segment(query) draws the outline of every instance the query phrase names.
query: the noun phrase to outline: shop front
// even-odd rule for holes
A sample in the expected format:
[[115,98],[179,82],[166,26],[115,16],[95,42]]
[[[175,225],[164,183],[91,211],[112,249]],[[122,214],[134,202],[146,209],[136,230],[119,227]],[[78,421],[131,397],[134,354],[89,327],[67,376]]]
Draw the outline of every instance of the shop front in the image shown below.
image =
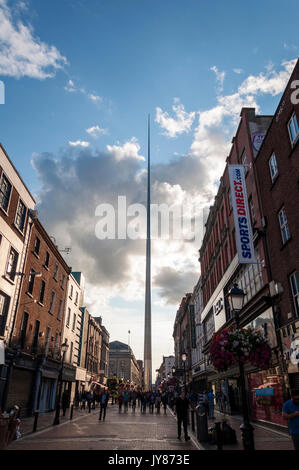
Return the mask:
[[274,367],[268,370],[267,370],[250,373],[248,375],[248,385],[250,398],[251,414],[252,419],[271,423],[286,427],[286,421],[282,416],[282,407],[284,402],[283,393],[283,378],[280,376],[278,367]]
[[299,319],[281,328],[280,331],[282,343],[284,361],[285,365],[285,369],[289,386],[292,389],[299,389]]

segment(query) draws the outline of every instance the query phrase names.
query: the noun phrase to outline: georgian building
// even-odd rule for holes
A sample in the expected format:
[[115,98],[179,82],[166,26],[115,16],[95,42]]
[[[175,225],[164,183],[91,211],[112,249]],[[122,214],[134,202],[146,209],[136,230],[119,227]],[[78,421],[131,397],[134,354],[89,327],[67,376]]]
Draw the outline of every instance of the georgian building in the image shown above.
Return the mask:
[[1,358],[0,367],[0,398],[1,408],[5,409],[7,394],[7,378],[10,372],[10,364],[13,359],[14,353],[10,347],[12,334],[14,327],[16,311],[23,274],[27,251],[27,247],[34,215],[35,202],[31,194],[11,161],[2,145],[0,143],[0,248],[1,252],[0,263],[0,354]]

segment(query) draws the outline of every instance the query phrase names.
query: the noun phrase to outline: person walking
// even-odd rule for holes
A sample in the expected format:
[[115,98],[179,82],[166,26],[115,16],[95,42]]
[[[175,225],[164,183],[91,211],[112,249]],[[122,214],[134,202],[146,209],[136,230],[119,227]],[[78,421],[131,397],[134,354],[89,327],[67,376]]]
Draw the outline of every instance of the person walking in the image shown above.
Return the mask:
[[118,397],[119,413],[121,413],[123,402],[123,396],[122,392],[119,392]]
[[137,396],[137,392],[134,390],[132,393],[132,398],[131,396],[132,402],[132,412],[135,413],[136,407]]
[[157,414],[160,414],[161,399],[161,395],[158,391],[158,394],[156,396],[155,401],[156,411],[157,409]]
[[289,430],[291,436],[293,441],[294,449],[299,451],[299,389],[292,389],[291,392],[291,399],[286,401],[283,405],[282,412],[283,417],[288,420]]
[[152,415],[154,411],[155,397],[153,393],[150,396],[149,402],[150,406],[150,412]]
[[198,397],[198,405],[202,406],[204,409],[206,414],[208,414],[208,398],[205,390],[201,391],[203,392],[199,392]]
[[123,399],[124,397],[124,413],[127,413],[128,411],[128,405],[129,395],[126,389],[124,392]]
[[62,397],[62,404],[63,416],[65,416],[67,408],[69,407],[70,402],[69,395],[69,391],[65,390],[64,391]]
[[85,406],[87,398],[87,396],[85,390],[83,390],[81,396],[81,410],[84,409],[85,411]]
[[186,442],[190,440],[190,436],[188,435],[187,426],[188,416],[189,402],[187,398],[186,397],[185,391],[182,389],[180,396],[176,398],[175,404],[174,407],[174,413],[177,417],[178,435],[178,439],[181,439],[181,427],[183,422],[183,427],[184,431],[185,439]]
[[208,413],[209,419],[214,419],[214,402],[215,396],[211,389],[207,395],[208,401]]
[[91,413],[91,407],[92,399],[92,395],[90,391],[87,394],[87,398],[86,396],[87,400],[88,408],[88,412]]
[[164,409],[164,414],[166,414],[167,404],[168,400],[167,395],[165,392],[162,395],[161,399]]
[[106,415],[106,411],[109,398],[109,396],[107,392],[105,391],[101,393],[100,398],[100,409],[99,420],[101,420],[103,415],[103,422],[105,419]]
[[146,414],[146,397],[145,393],[141,393],[140,398],[141,408],[141,412],[142,414]]

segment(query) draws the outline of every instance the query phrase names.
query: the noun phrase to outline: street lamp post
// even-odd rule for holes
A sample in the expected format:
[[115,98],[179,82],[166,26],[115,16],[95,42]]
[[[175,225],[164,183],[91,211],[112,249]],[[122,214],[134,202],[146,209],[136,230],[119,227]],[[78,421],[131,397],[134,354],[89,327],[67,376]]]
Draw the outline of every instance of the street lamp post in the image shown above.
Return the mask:
[[186,353],[182,353],[181,358],[183,362],[184,368],[184,390],[186,393],[186,368],[185,364],[186,364],[187,357]]
[[[244,450],[254,450],[254,435],[253,433],[254,429],[250,422],[248,405],[246,391],[244,366],[239,356],[238,364],[239,364],[242,405],[243,422],[240,427],[242,434],[242,438]],[[235,319],[237,328],[239,329],[240,322],[239,321],[239,313],[243,306],[245,294],[243,290],[239,288],[235,283],[233,287],[228,294],[228,299],[231,310],[234,314]]]
[[58,381],[59,391],[56,403],[56,410],[53,425],[57,425],[60,424],[60,419],[59,421],[60,413],[60,406],[62,390],[62,377],[64,361],[65,354],[68,349],[69,345],[66,342],[61,345],[62,356],[61,367],[60,369]]

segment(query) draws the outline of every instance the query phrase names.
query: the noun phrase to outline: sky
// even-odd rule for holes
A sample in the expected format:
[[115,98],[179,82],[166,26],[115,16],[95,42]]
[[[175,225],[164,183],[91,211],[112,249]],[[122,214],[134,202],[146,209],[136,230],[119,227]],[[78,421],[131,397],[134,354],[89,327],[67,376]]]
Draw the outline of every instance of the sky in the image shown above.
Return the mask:
[[[85,302],[91,314],[101,317],[113,340],[129,342],[137,359],[143,359],[145,256],[145,240],[117,239],[100,240],[96,237],[97,207],[101,204],[111,204],[117,213],[118,196],[126,196],[128,204],[146,203],[147,118],[150,113],[151,126],[152,202],[189,208],[199,215],[212,204],[238,122],[242,106],[254,107],[259,114],[273,114],[299,54],[298,25],[298,1],[254,0],[246,3],[238,1],[168,0],[0,0],[0,80],[5,84],[5,104],[0,106],[0,140],[36,200],[40,219],[61,250],[71,246],[71,253],[64,256],[74,271],[82,271],[86,279]],[[153,380],[164,355],[173,354],[173,324],[180,301],[186,292],[191,292],[200,275],[198,257],[199,241],[191,242],[183,238],[174,240],[153,240],[152,247],[152,323]]]

